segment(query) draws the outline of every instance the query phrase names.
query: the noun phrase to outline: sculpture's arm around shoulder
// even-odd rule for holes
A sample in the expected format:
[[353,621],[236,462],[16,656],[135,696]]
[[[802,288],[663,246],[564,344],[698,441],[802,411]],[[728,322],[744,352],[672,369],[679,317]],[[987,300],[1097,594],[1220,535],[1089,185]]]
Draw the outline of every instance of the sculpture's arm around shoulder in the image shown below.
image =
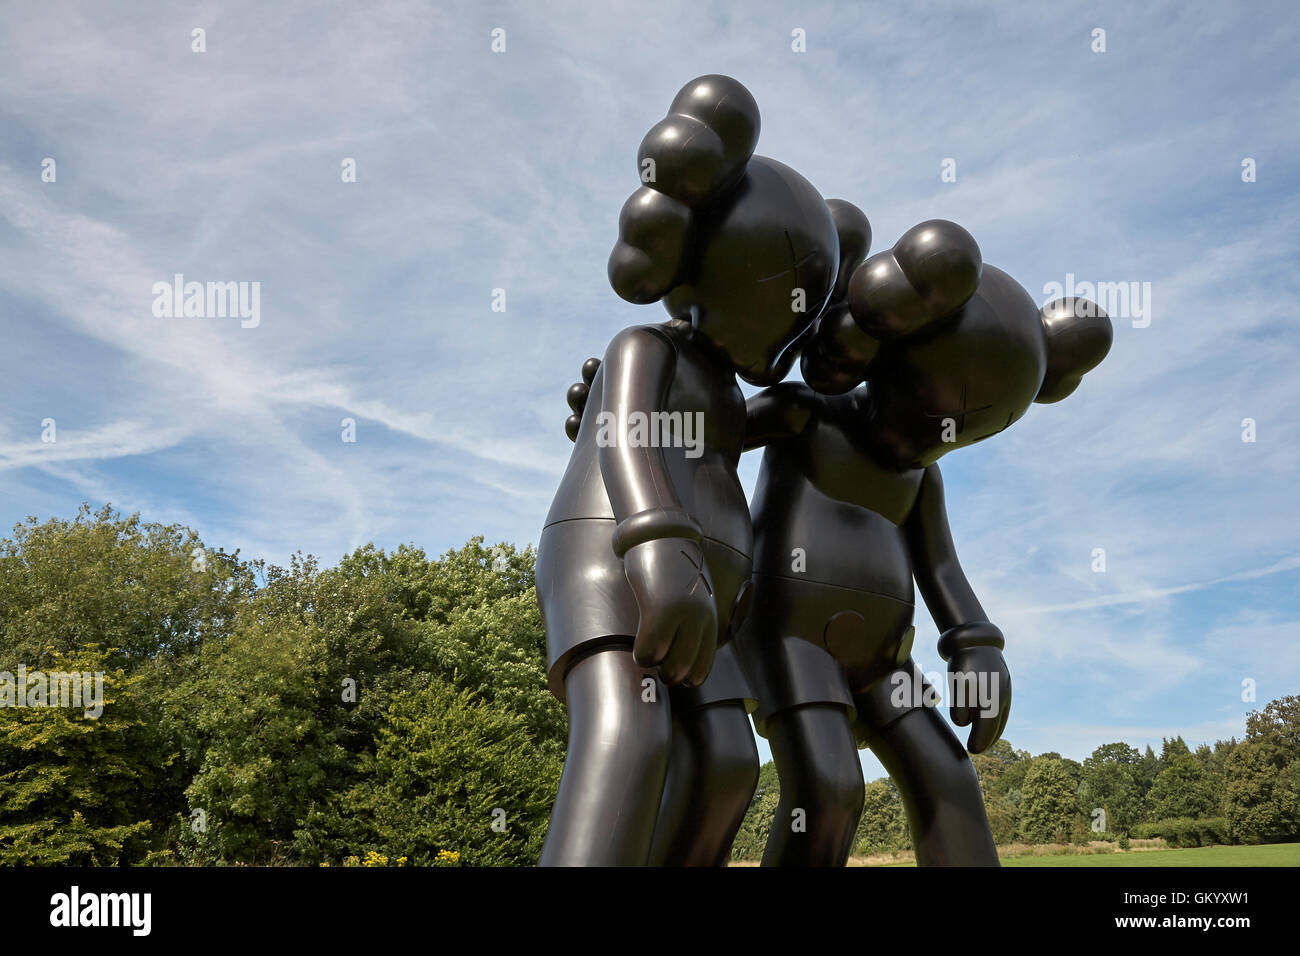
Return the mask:
[[808,422],[812,412],[814,399],[812,390],[802,383],[784,382],[765,389],[748,400],[746,404],[746,422],[743,449],[747,451],[792,438],[800,434]]

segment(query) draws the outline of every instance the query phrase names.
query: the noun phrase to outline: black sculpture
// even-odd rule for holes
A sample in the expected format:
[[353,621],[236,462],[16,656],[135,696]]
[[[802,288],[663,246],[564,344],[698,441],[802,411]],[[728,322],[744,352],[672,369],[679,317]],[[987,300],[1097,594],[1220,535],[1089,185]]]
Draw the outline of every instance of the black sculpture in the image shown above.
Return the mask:
[[642,305],[662,298],[671,318],[667,323],[626,328],[612,340],[600,369],[570,397],[579,412],[585,400],[595,413],[568,423],[576,446],[539,541],[536,580],[547,635],[550,685],[570,708],[569,751],[541,862],[550,864],[724,863],[755,784],[758,762],[744,702],[753,700],[731,651],[714,652],[732,636],[748,605],[752,542],[749,509],[735,471],[742,447],[746,409],[736,374],[757,385],[781,381],[795,360],[790,345],[823,309],[837,273],[838,241],[830,209],[809,182],[779,162],[752,155],[759,131],[758,108],[744,86],[724,76],[705,76],[686,85],[642,143],[638,157],[643,184],[623,206],[608,276],[619,296]]
[[[781,799],[763,863],[843,865],[863,806],[863,782],[856,747],[870,745],[901,792],[919,864],[997,865],[975,770],[960,743],[930,703],[933,698],[911,656],[914,577],[941,633],[939,652],[950,668],[953,723],[971,728],[966,750],[978,754],[999,739],[1008,718],[1012,692],[999,629],[989,623],[957,560],[949,530],[937,460],[946,452],[993,436],[1021,417],[1031,403],[1064,398],[1110,349],[1111,325],[1099,308],[1083,300],[1058,300],[1041,310],[1005,272],[983,265],[974,239],[953,222],[931,221],[910,229],[891,250],[873,257],[853,272],[845,304],[829,309],[806,348],[801,368],[808,384],[782,383],[750,399],[745,448],[767,447],[752,506],[755,534],[754,610],[737,644],[759,702],[754,722],[771,743],[781,782]],[[790,826],[795,812],[802,811],[803,829]]]
[[[871,746],[901,790],[919,864],[997,864],[973,767],[959,741],[931,706],[930,690],[910,658],[914,576],[942,634],[939,646],[961,698],[950,709],[955,724],[972,727],[967,747],[976,754],[996,741],[1008,721],[1010,686],[1000,631],[989,622],[958,564],[948,528],[937,459],[948,450],[990,437],[1022,416],[1031,402],[1058,402],[1104,357],[1112,341],[1109,319],[1092,303],[1066,298],[1040,309],[1003,271],[984,266],[974,240],[956,224],[935,220],[910,229],[892,249],[862,262],[871,242],[868,219],[848,202],[821,202],[797,174],[755,156],[735,193],[719,204],[700,187],[689,194],[707,212],[689,263],[676,258],[687,217],[639,191],[626,205],[609,273],[617,291],[635,301],[652,301],[667,286],[672,323],[620,333],[603,363],[589,359],[570,395],[569,433],[578,443],[539,548],[538,586],[551,648],[553,690],[570,694],[571,748],[542,863],[722,863],[754,787],[758,765],[742,702],[756,700],[755,725],[770,740],[781,781],[781,799],[764,864],[843,864],[864,800],[858,747]],[[627,405],[705,411],[705,446],[718,457],[691,465],[673,449],[596,448],[596,417]],[[687,177],[681,143],[703,135],[670,116],[643,143],[642,156],[671,155],[673,177]],[[743,448],[766,447],[752,511],[753,547],[734,470],[743,429]],[[754,384],[783,379],[800,347],[805,384],[779,383],[750,399],[742,424],[728,361]],[[685,87],[673,109],[718,94],[753,105],[735,81],[708,76]],[[673,690],[670,713],[641,704],[641,688],[656,663],[664,680],[700,686]],[[806,291],[810,312],[792,322],[774,288],[789,298]],[[762,201],[760,162],[784,172]],[[670,348],[620,346],[653,330]],[[777,200],[780,183],[802,183],[795,207]],[[626,560],[626,581],[618,557],[629,541],[655,545]],[[783,263],[771,243],[800,222]],[[664,615],[685,623],[686,643],[671,642]],[[670,747],[672,760],[656,824],[649,804],[658,796]],[[713,391],[687,385],[720,374],[730,383]],[[713,626],[723,644],[711,673],[708,664]],[[743,230],[727,227],[745,202],[752,207]],[[725,151],[711,142],[694,148],[713,162]],[[824,318],[799,334],[826,301]],[[733,342],[753,346],[743,363]],[[654,378],[669,365],[673,382]]]

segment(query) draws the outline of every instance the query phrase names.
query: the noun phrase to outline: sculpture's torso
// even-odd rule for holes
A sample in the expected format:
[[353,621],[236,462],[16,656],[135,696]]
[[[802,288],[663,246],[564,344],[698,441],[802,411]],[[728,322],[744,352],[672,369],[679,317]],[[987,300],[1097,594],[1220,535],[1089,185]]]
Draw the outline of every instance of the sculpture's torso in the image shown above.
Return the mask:
[[[776,655],[804,653],[787,645],[794,636],[826,650],[839,662],[855,692],[886,674],[908,655],[915,598],[911,564],[903,528],[916,500],[924,473],[923,469],[891,470],[874,461],[865,442],[864,393],[861,389],[843,396],[821,396],[806,390],[803,394],[812,407],[807,422],[797,435],[770,444],[765,452],[752,506],[754,533],[754,604],[741,653],[777,642],[788,642]],[[818,672],[791,659],[766,672]],[[765,689],[778,698],[783,691],[759,686],[760,702]]]
[[[755,537],[755,570],[761,573],[811,580],[840,587],[869,590],[910,604],[913,600],[912,574],[902,528],[915,503],[924,473],[923,469],[892,470],[875,463],[864,442],[863,389],[841,396],[822,396],[809,392],[813,407],[807,424],[797,436],[770,445],[765,452],[752,509]],[[802,571],[792,570],[793,550],[800,549],[807,560]]]

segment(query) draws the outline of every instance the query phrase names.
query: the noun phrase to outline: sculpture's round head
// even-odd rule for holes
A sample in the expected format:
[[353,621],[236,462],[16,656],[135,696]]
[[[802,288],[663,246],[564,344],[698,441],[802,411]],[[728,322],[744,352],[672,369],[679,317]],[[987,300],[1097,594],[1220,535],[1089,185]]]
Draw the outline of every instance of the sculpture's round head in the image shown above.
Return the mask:
[[744,379],[759,385],[784,376],[782,354],[824,308],[835,281],[839,258],[836,224],[829,206],[806,179],[784,164],[753,154],[759,127],[758,108],[745,88],[728,77],[704,76],[686,85],[674,100],[668,115],[643,140],[638,157],[643,184],[622,207],[618,240],[609,258],[609,278],[617,294],[640,305],[662,299],[672,318],[688,322],[720,351]]
[[847,314],[836,319],[828,314],[805,355],[804,373],[811,386],[835,393],[867,381],[870,442],[893,467],[921,467],[934,463],[946,452],[992,437],[1022,417],[1032,402],[1053,403],[1072,393],[1085,373],[1105,358],[1112,341],[1111,321],[1099,307],[1085,299],[1058,299],[1039,309],[1025,290],[1005,272],[982,263],[973,238],[953,222],[932,221],[910,229],[893,249],[865,261],[850,279]]

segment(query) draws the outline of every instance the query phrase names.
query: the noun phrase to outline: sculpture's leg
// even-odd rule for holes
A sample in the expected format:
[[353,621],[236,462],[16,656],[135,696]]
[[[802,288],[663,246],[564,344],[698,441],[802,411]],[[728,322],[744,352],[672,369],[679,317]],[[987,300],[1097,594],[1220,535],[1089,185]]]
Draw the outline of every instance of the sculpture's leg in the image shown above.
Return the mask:
[[[568,753],[541,860],[543,866],[584,865],[644,865],[647,861],[667,771],[672,729],[671,708],[667,691],[653,673],[635,663],[629,646],[618,645],[594,652],[574,663],[564,678],[570,723]],[[648,676],[656,680],[652,694],[646,693],[643,682]]]
[[936,708],[923,706],[911,709],[879,730],[872,728],[867,743],[888,771],[902,796],[918,866],[999,866],[999,862],[975,770],[961,743]]
[[652,865],[722,866],[728,862],[733,840],[745,816],[758,780],[759,764],[757,750],[747,712],[740,701],[727,701],[674,712],[672,747],[668,775],[649,860]]
[[769,717],[766,730],[780,779],[781,797],[762,860],[763,866],[841,866],[847,861],[864,801],[864,782],[856,743],[845,708],[831,704],[810,704],[782,710]]

